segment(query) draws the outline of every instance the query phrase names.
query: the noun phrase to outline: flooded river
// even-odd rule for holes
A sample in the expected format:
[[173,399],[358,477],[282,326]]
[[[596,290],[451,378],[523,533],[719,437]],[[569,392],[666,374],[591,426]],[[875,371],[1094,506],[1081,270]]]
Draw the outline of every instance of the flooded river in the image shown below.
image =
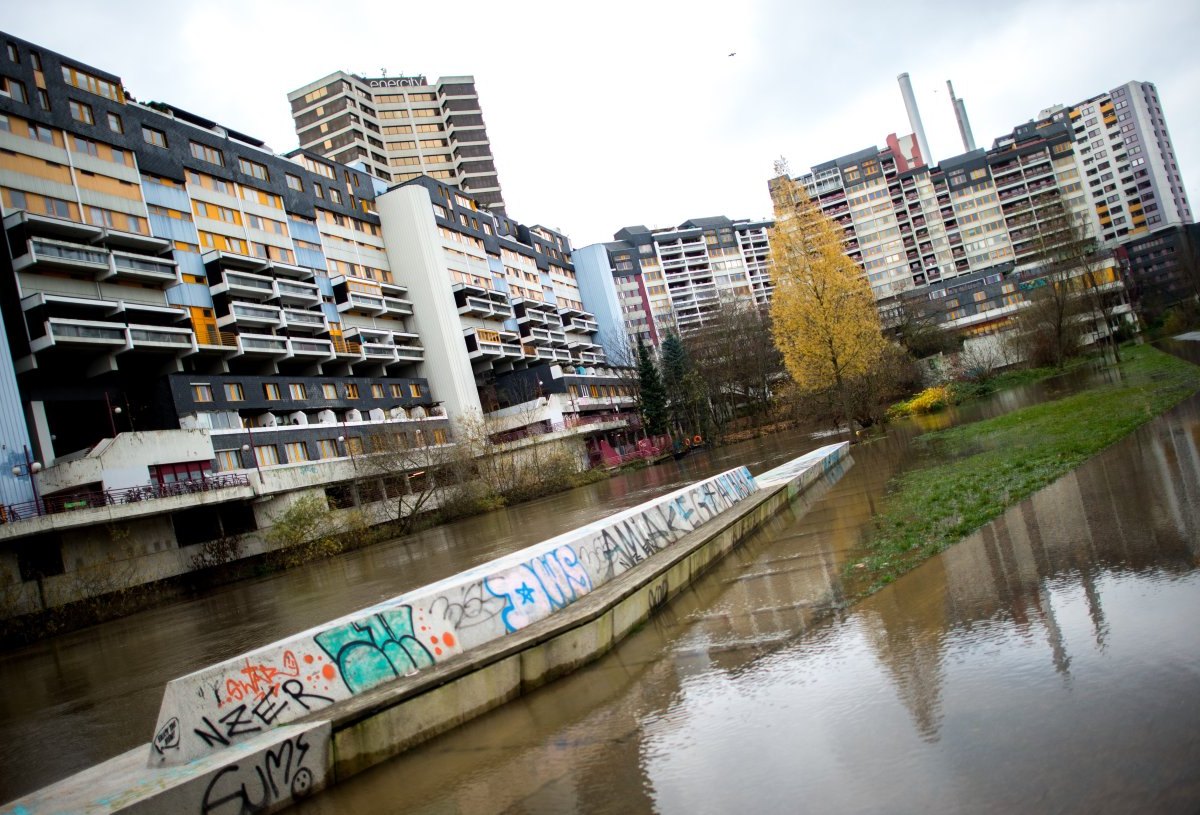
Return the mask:
[[[840,574],[855,558],[888,479],[913,459],[909,446],[918,424],[898,424],[887,437],[855,448],[853,468],[778,517],[602,660],[305,803],[300,812],[622,812],[837,811],[841,812],[1196,811],[1200,799],[1200,496],[1200,399],[1193,398],[862,604],[840,611]],[[0,800],[7,800],[149,739],[165,680],[482,561],[739,463],[758,473],[824,442],[785,433],[661,466],[217,592],[10,652],[0,657],[0,673],[10,691],[0,699]],[[1072,385],[1068,382],[1011,392],[929,421],[937,425],[1005,411]]]

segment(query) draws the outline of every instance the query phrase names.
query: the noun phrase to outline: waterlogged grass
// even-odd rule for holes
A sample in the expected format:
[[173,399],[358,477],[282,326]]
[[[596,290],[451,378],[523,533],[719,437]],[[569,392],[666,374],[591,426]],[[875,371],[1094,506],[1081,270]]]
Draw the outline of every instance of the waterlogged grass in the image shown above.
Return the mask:
[[876,590],[976,530],[1034,492],[1053,481],[1196,391],[1200,386],[1200,368],[1144,345],[1125,349],[1119,382],[1095,387],[1072,396],[1014,411],[1004,416],[928,434],[917,440],[934,463],[901,475],[893,483],[868,545],[870,555],[850,570],[860,595]]

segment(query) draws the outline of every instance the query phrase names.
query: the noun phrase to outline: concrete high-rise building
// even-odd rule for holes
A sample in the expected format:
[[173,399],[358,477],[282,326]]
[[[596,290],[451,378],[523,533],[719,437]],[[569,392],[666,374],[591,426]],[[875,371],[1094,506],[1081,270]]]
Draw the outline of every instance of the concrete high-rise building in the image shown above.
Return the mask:
[[1058,106],[1041,112],[1038,120],[1067,122],[1072,128],[1084,183],[1098,226],[1097,237],[1109,244],[1170,226],[1192,223],[1193,218],[1159,96],[1153,83],[1132,81],[1069,107]]
[[659,345],[667,329],[682,332],[703,327],[714,311],[732,299],[740,299],[764,307],[769,303],[771,291],[768,232],[773,222],[766,220],[732,220],[723,216],[690,219],[675,227],[652,229],[642,226],[630,226],[617,231],[614,241],[576,251],[575,262],[581,281],[612,278],[615,282],[624,331],[600,333],[608,353],[615,357],[621,346],[641,340],[649,345]]
[[503,214],[504,202],[473,76],[443,77],[431,83],[423,76],[365,78],[339,71],[314,81],[288,94],[295,126],[301,147],[347,165],[358,162],[367,172],[394,185],[424,174],[465,191],[483,207]]

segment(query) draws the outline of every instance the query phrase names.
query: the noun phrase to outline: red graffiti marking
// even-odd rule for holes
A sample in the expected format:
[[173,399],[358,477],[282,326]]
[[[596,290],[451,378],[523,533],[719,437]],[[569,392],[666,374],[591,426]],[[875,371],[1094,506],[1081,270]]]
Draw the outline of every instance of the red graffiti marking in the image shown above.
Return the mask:
[[284,652],[282,668],[264,664],[252,664],[248,659],[239,672],[244,678],[227,678],[225,688],[228,696],[219,705],[242,701],[248,698],[263,700],[268,693],[277,692],[279,685],[277,678],[293,678],[298,676],[300,672],[297,660],[293,652],[289,650]]

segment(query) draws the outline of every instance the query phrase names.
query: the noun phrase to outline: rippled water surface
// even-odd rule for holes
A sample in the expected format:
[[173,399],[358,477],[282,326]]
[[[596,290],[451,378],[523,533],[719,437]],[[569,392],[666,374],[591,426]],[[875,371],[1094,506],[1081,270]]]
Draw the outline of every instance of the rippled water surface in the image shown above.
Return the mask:
[[[913,461],[908,441],[924,428],[911,423],[854,450],[854,464],[838,484],[823,485],[773,521],[602,660],[303,804],[302,812],[827,812],[1196,811],[1200,804],[1200,547],[1200,400],[1193,399],[1012,510],[996,522],[863,603],[840,612],[840,574],[854,560],[890,477]],[[0,801],[148,740],[165,681],[175,676],[546,537],[738,463],[758,473],[824,442],[785,434],[684,460],[221,591],[0,656],[0,678],[23,693],[0,696]],[[1075,387],[1085,375],[1020,391],[925,421],[925,428],[1001,412]]]

